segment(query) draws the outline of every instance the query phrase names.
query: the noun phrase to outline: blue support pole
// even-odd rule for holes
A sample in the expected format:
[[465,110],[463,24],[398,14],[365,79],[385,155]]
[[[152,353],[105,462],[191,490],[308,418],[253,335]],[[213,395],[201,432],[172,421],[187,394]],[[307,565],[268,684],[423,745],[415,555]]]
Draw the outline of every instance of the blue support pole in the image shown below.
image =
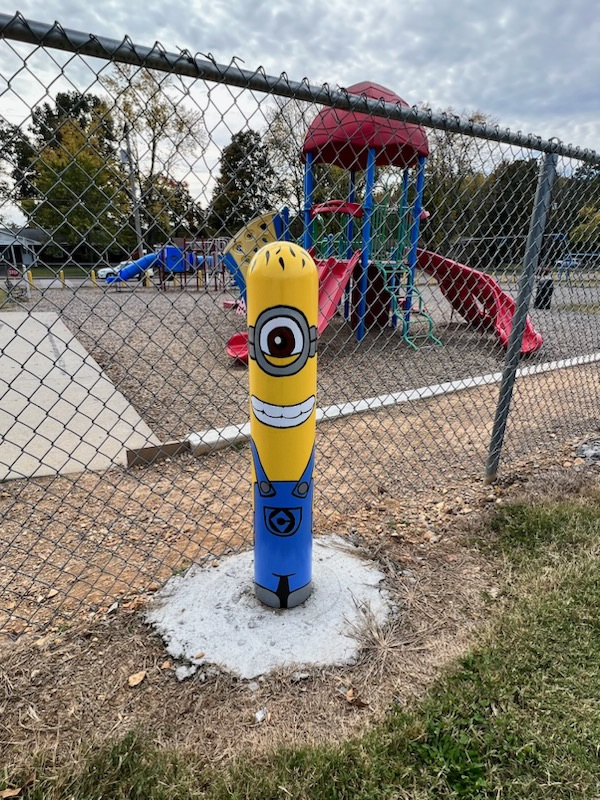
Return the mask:
[[[345,257],[350,260],[352,254],[352,243],[354,236],[354,218],[350,215],[348,219],[346,232],[347,238],[347,243]],[[350,280],[345,290],[344,305],[344,319],[348,321],[351,315],[350,308],[351,286]],[[348,198],[350,202],[356,202],[356,170],[350,171],[349,192]]]
[[304,182],[304,193],[305,197],[304,210],[304,226],[303,245],[305,249],[309,251],[313,245],[313,237],[311,211],[313,203],[314,185],[314,173],[313,168],[314,154],[309,151],[306,155]]
[[419,156],[418,169],[416,184],[416,194],[413,209],[413,216],[410,233],[410,248],[408,256],[408,270],[406,292],[403,307],[403,337],[408,337],[410,329],[410,318],[412,303],[412,298],[416,269],[420,219],[424,186],[424,182],[425,164],[426,160],[424,156]]
[[291,241],[290,230],[290,220],[289,207],[286,206],[282,208],[280,215],[283,226],[283,240],[287,241]]
[[366,174],[365,195],[361,245],[361,273],[358,285],[358,307],[357,311],[358,321],[356,336],[358,342],[362,341],[366,334],[365,326],[366,310],[366,300],[368,277],[368,267],[371,249],[371,222],[373,210],[373,192],[375,176],[376,149],[370,148],[368,153]]

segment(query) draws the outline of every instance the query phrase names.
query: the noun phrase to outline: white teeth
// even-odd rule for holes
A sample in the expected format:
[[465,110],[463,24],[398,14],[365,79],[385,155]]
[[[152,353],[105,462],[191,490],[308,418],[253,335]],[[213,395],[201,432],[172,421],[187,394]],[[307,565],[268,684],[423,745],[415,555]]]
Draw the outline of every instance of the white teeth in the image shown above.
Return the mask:
[[272,427],[281,428],[288,428],[297,426],[303,423],[310,417],[315,405],[315,396],[310,397],[301,403],[287,406],[276,405],[265,402],[256,397],[252,396],[251,403],[253,411],[257,419],[264,424]]

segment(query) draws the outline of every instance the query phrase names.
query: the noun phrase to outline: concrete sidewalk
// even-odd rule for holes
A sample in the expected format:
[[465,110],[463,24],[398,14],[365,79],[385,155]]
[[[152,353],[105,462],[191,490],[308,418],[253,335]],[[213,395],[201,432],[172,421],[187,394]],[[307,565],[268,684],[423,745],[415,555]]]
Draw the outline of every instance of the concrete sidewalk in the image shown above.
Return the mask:
[[126,450],[160,443],[128,401],[116,388],[85,349],[54,313],[26,313],[21,311],[0,313],[0,481],[26,477],[72,473],[88,470],[102,471],[116,465],[126,465]]

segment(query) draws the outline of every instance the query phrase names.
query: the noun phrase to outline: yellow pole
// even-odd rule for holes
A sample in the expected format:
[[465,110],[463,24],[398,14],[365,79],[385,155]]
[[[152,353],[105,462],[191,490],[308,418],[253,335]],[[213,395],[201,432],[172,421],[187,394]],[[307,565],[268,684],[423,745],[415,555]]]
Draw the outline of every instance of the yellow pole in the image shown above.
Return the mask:
[[306,601],[312,590],[312,476],[316,427],[316,391],[317,369],[316,347],[318,316],[318,274],[313,259],[302,247],[286,242],[274,242],[262,247],[252,259],[247,274],[247,298],[249,337],[250,426],[253,463],[252,476],[254,508],[254,565],[255,591],[258,598],[270,607],[289,608]]
[[96,289],[98,285],[97,282],[97,278],[95,270],[92,269],[90,273],[90,276],[93,284]]
[[65,275],[64,270],[60,270],[59,273],[59,278],[61,282],[62,286],[62,288],[65,288],[66,286]]
[[33,277],[32,270],[27,270],[27,278],[30,288],[33,289],[34,287],[34,282]]

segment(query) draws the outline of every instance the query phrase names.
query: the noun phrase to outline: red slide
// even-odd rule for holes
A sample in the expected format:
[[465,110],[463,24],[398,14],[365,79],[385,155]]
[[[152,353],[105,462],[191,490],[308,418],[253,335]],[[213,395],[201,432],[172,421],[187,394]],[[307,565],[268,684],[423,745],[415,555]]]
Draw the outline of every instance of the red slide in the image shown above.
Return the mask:
[[319,302],[318,335],[323,332],[336,311],[346,287],[355,267],[359,263],[361,252],[357,250],[349,260],[339,260],[334,257],[316,261],[319,277]]
[[[357,250],[349,260],[339,260],[333,257],[322,260],[314,260],[318,270],[319,282],[319,289],[318,304],[319,309],[317,330],[319,335],[323,332],[334,315],[341,300],[342,296],[354,269],[359,262],[361,253]],[[248,332],[244,331],[233,335],[228,342],[226,349],[229,356],[235,360],[247,363],[248,359]]]
[[[418,267],[436,279],[442,292],[448,301],[459,314],[479,331],[494,333],[505,348],[508,344],[515,308],[515,301],[510,295],[503,291],[497,282],[490,276],[435,253],[418,249],[417,260]],[[543,343],[542,335],[536,331],[528,315],[525,328],[521,350],[521,354],[532,353],[540,349]]]

